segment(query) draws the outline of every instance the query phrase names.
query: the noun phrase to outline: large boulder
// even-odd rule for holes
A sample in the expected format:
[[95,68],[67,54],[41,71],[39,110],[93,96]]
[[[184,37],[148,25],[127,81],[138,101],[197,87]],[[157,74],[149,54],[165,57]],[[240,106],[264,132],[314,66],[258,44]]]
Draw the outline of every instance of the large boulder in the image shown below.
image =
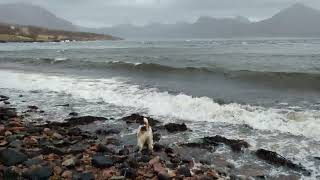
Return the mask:
[[143,119],[146,118],[148,119],[149,123],[150,126],[154,126],[160,123],[159,121],[154,119],[150,117],[140,116],[142,115],[137,114],[133,114],[129,116],[127,116],[122,118],[122,120],[129,124],[134,123],[142,124],[144,123]]
[[97,167],[98,168],[108,168],[112,166],[113,166],[114,162],[113,164],[113,161],[110,156],[96,155],[94,157],[93,155],[92,162],[93,166]]
[[186,125],[184,124],[185,123],[181,124],[170,123],[165,125],[164,126],[168,132],[172,133],[179,132],[187,131],[188,129]]
[[24,154],[24,153],[17,151],[13,149],[4,149],[0,151],[0,162],[7,166],[11,166],[15,165],[20,164],[27,160],[27,155]]
[[17,117],[17,113],[15,108],[12,108],[0,107],[0,120],[6,120],[10,118]]
[[225,144],[231,147],[232,150],[238,152],[240,151],[244,148],[248,148],[250,146],[247,142],[243,140],[233,139],[228,139],[224,137],[217,135],[218,136],[210,137],[204,137],[203,139],[204,143],[211,144],[215,146],[219,145],[221,143]]
[[307,176],[311,176],[311,172],[307,170],[300,164],[296,164],[289,160],[285,158],[278,154],[278,153],[263,149],[258,149],[255,154],[256,154],[257,157],[271,164],[278,166],[282,166],[287,167],[291,169],[302,173]]
[[53,172],[52,168],[45,166],[43,167],[39,167],[31,169],[23,173],[23,177],[27,179],[34,180],[48,180],[53,173]]

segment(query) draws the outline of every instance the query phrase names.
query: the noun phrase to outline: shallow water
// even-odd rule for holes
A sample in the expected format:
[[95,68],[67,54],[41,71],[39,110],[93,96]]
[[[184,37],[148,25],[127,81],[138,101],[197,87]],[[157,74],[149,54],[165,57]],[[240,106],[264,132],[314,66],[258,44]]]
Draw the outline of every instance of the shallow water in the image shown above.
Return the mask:
[[[23,110],[29,105],[37,105],[47,113],[33,116],[41,121],[50,120],[63,120],[70,112],[75,111],[83,115],[87,114],[118,118],[133,113],[139,112],[157,118],[164,122],[186,122],[189,127],[194,130],[179,138],[175,137],[177,141],[187,140],[191,141],[204,136],[220,134],[227,137],[245,139],[252,145],[251,149],[264,148],[274,151],[296,162],[301,163],[313,172],[313,179],[320,173],[319,162],[312,157],[320,157],[320,110],[320,58],[319,50],[320,40],[310,39],[272,40],[268,39],[256,40],[227,40],[166,42],[162,41],[142,42],[86,42],[31,44],[5,44],[0,46],[0,82],[1,94],[11,96],[11,102]],[[247,158],[235,159],[236,163],[242,164],[246,161],[252,161],[249,154]],[[71,107],[58,107],[54,105],[69,103]],[[168,140],[173,138],[169,136]]]

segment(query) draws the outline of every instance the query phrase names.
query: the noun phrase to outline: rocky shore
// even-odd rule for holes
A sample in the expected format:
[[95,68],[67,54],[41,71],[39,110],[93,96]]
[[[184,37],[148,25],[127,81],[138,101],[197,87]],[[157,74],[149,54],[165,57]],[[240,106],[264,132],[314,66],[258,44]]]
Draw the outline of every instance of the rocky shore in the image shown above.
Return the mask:
[[[131,127],[132,129],[143,122],[143,116],[136,113],[118,120],[124,123],[122,127],[107,127],[101,126],[95,127],[93,131],[88,127],[111,120],[106,117],[80,116],[75,112],[71,112],[69,117],[63,122],[34,122],[24,120],[28,113],[43,113],[38,106],[30,105],[28,111],[20,112],[9,101],[9,97],[0,95],[0,177],[10,180],[19,179],[42,180],[49,179],[54,180],[66,179],[83,180],[98,180],[111,179],[115,180],[126,179],[157,179],[161,180],[178,179],[193,179],[197,180],[224,179],[299,179],[303,176],[309,177],[312,173],[301,165],[287,159],[274,152],[263,149],[251,150],[248,142],[237,139],[229,139],[220,135],[202,138],[195,142],[188,142],[176,144],[167,144],[160,141],[163,135],[169,133],[180,133],[193,130],[188,128],[186,124],[178,124],[172,123],[164,124],[155,119],[148,117],[154,131],[154,152],[143,151],[142,154],[138,152],[135,143],[122,136],[121,132]],[[281,168],[288,169],[292,174],[285,174],[276,176],[268,174],[263,167],[252,165],[244,167],[237,167],[228,161],[228,157],[218,157],[213,155],[217,148],[222,146],[226,147],[230,156],[242,156],[242,154],[249,154],[275,168]],[[136,134],[131,134],[133,140]]]

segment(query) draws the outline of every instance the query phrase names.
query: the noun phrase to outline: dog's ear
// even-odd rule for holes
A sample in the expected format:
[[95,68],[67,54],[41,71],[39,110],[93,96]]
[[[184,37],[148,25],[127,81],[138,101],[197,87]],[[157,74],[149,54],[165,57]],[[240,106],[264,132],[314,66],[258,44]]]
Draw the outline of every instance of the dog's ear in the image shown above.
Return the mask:
[[148,119],[146,118],[143,119],[145,125],[148,127],[149,125]]

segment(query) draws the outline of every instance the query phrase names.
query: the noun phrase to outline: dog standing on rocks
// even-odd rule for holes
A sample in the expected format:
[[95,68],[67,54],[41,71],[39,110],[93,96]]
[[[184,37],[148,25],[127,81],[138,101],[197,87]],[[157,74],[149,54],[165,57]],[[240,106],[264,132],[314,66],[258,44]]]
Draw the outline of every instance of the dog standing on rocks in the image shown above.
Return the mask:
[[151,127],[147,118],[144,118],[143,121],[144,121],[144,125],[141,125],[138,130],[137,135],[137,144],[139,148],[139,152],[141,152],[144,146],[147,145],[149,150],[152,151],[153,151],[153,132]]

